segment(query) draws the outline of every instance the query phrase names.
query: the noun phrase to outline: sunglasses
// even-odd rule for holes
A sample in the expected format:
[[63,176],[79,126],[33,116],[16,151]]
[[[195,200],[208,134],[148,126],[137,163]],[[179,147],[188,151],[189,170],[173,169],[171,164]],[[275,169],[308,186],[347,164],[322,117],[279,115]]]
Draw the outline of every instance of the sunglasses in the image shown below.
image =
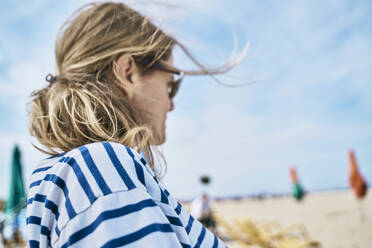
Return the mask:
[[144,66],[149,67],[147,68],[152,69],[159,70],[174,74],[176,76],[173,81],[168,84],[168,90],[169,98],[172,99],[174,98],[178,91],[181,83],[185,75],[183,71],[180,71],[167,65],[162,63],[159,61],[157,61],[152,64],[151,65],[151,61],[145,58],[144,58],[140,60],[140,63]]

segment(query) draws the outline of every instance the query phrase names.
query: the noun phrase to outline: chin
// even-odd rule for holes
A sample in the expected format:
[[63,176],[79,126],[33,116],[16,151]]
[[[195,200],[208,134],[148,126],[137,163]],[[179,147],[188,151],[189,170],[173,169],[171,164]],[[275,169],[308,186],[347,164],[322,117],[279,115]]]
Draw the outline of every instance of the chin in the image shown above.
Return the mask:
[[164,144],[166,140],[166,137],[165,132],[160,132],[162,133],[157,132],[153,132],[153,138],[151,143],[153,144],[151,145],[155,145],[155,146]]
[[156,128],[158,129],[154,128],[153,131],[153,136],[152,145],[161,145],[165,143],[166,139],[165,127],[161,127],[163,128]]
[[165,143],[166,139],[165,135],[164,135],[160,137],[157,137],[157,139],[155,141],[156,144],[154,145],[161,145]]

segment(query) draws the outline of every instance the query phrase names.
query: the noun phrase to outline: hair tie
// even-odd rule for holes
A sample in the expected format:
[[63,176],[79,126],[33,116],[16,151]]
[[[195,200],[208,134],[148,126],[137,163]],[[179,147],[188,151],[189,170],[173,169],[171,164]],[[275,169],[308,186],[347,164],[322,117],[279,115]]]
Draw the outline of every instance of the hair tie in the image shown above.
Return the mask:
[[51,84],[55,82],[56,81],[56,77],[49,73],[49,75],[48,73],[45,79],[45,80]]

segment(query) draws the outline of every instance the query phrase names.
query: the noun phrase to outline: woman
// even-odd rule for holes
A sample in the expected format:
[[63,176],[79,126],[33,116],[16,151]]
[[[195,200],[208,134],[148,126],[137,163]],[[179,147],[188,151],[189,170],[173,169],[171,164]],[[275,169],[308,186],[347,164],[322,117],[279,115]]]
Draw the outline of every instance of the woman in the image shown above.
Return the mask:
[[[29,190],[27,213],[28,238],[30,247],[199,247],[225,247],[221,240],[204,227],[188,213],[166,189],[154,173],[154,163],[150,146],[162,144],[165,140],[165,124],[167,113],[174,109],[173,100],[184,74],[215,74],[228,70],[229,66],[213,71],[204,68],[194,60],[181,44],[152,24],[148,19],[122,3],[103,3],[90,5],[81,9],[64,24],[57,39],[55,53],[57,70],[55,75],[49,74],[46,79],[49,85],[33,94],[29,125],[30,133],[37,138],[42,147],[37,148],[53,156],[42,161],[32,175]],[[177,44],[202,69],[183,72],[172,66],[172,49]],[[174,76],[180,76],[175,81]]]

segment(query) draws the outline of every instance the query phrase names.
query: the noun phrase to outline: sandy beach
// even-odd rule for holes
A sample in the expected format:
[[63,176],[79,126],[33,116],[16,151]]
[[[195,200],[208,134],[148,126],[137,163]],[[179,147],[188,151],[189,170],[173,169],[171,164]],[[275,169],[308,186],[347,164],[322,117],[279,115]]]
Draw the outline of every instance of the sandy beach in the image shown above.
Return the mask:
[[[309,232],[311,239],[321,242],[324,248],[372,248],[372,196],[371,192],[361,201],[357,201],[351,191],[334,191],[332,192],[321,192],[308,194],[303,202],[296,202],[292,197],[270,198],[260,200],[244,199],[235,201],[229,200],[214,203],[214,207],[216,214],[226,219],[234,219],[249,218],[255,222],[268,221],[278,221],[283,227],[298,223],[304,224]],[[228,242],[229,247],[234,247],[234,242]]]

